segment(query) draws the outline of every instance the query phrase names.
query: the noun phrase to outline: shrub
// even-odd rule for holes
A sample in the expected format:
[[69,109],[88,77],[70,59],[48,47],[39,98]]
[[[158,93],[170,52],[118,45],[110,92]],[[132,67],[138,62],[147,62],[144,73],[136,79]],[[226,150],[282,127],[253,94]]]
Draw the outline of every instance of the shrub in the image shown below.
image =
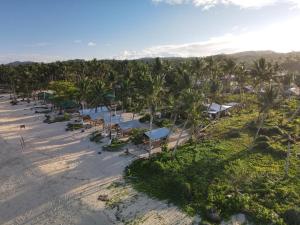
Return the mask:
[[118,151],[123,147],[125,146],[127,142],[125,141],[124,141],[117,139],[113,139],[110,145],[105,146],[104,145],[103,150],[110,151]]
[[72,131],[80,129],[84,128],[83,127],[83,125],[81,124],[72,124],[68,123],[67,126],[66,131]]
[[149,122],[150,120],[150,114],[146,114],[138,120],[142,123]]
[[98,143],[103,143],[101,141],[103,137],[101,132],[97,131],[96,131],[92,133],[90,137],[90,141]]
[[270,138],[269,137],[264,135],[260,135],[255,141],[257,142],[255,143],[264,142],[269,142],[270,140]]
[[144,131],[145,133],[146,129],[133,129],[131,132],[130,141],[136,145],[141,144],[143,143],[144,135]]
[[239,130],[235,129],[231,129],[226,135],[227,138],[237,138],[241,137]]
[[154,124],[158,126],[159,127],[171,127],[172,125],[172,121],[168,119],[155,119],[154,122]]
[[256,131],[257,129],[257,125],[255,121],[251,121],[246,124],[247,129],[249,129],[251,131]]
[[277,157],[281,158],[286,157],[286,151],[279,146],[277,145],[272,145],[269,140],[268,142],[268,137],[264,136],[261,136],[259,140],[256,140],[256,142],[254,146],[253,145],[253,150],[260,151],[258,152],[264,153],[268,153],[275,157]]
[[273,126],[275,127],[265,127],[261,128],[260,133],[260,134],[268,136],[281,135],[285,134],[284,133],[278,126]]
[[300,223],[300,211],[297,209],[289,209],[285,211],[283,215],[284,221],[289,225],[299,225]]

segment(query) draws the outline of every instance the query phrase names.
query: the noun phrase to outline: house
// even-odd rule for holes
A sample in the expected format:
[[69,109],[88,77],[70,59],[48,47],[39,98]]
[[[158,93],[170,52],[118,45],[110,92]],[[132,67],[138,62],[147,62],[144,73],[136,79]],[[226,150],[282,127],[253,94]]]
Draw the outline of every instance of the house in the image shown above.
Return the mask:
[[229,103],[222,105],[216,103],[208,104],[205,106],[208,107],[207,112],[211,117],[216,117],[218,115],[225,114],[229,111],[228,110],[239,105],[238,103],[233,102]]
[[137,120],[129,120],[131,121],[122,122],[117,125],[118,128],[122,135],[126,135],[130,133],[133,129],[136,129],[143,128],[143,124],[141,123]]
[[114,113],[110,112],[104,112],[100,114],[101,119],[103,119],[105,126],[114,126],[114,127],[123,122],[124,120],[122,116],[121,115],[117,115],[114,111]]
[[151,130],[153,131],[148,131],[144,133],[145,138],[144,142],[145,144],[149,143],[150,139],[152,141],[152,145],[153,147],[157,147],[160,146],[161,142],[167,138],[170,133],[170,129],[166,128],[160,128],[156,129]]
[[91,120],[95,120],[100,119],[101,115],[104,113],[109,113],[109,111],[107,107],[103,106],[95,108],[91,108],[83,109],[79,110],[80,115],[83,116],[88,116]]

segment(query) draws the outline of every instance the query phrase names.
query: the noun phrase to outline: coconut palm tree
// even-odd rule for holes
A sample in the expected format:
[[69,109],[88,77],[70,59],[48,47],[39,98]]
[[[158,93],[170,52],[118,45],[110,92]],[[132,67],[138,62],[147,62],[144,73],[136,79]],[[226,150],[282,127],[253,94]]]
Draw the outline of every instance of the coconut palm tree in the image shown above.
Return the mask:
[[253,76],[254,87],[258,87],[258,92],[261,92],[263,88],[265,82],[269,83],[269,87],[271,84],[271,83],[273,72],[272,64],[267,62],[264,57],[259,59],[260,60],[254,61],[251,71],[251,73]]
[[263,125],[267,115],[272,108],[279,102],[278,95],[278,90],[274,88],[271,86],[266,89],[265,92],[259,94],[258,98],[260,109],[258,119],[257,121],[259,121],[258,128],[254,138],[254,142],[255,142]]
[[241,103],[243,101],[244,93],[244,88],[246,84],[248,77],[248,72],[244,63],[241,63],[237,65],[235,69],[235,79],[237,83],[239,88],[240,99]]
[[79,80],[77,84],[78,90],[78,99],[82,106],[82,110],[84,110],[85,103],[87,102],[89,94],[91,90],[89,89],[92,87],[92,83],[90,79],[87,77],[79,79]]
[[106,86],[103,80],[98,79],[93,81],[92,80],[91,91],[89,92],[88,101],[95,109],[95,112],[97,112],[97,108],[104,103],[104,95],[106,94],[107,90]]
[[191,126],[190,133],[192,138],[200,124],[201,112],[202,107],[203,109],[203,96],[202,94],[199,90],[190,88],[183,91],[181,97],[180,95],[180,100],[182,104],[182,111],[181,113],[186,115],[186,119],[183,125],[180,133],[177,139],[173,152],[173,157],[175,157],[179,143],[180,139],[181,139],[184,132],[186,129],[186,127],[190,122]]

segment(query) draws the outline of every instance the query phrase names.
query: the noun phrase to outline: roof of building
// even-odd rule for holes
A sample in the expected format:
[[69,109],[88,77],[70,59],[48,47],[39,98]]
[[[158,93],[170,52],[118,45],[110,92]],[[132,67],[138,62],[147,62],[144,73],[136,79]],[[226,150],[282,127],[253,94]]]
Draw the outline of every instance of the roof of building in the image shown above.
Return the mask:
[[225,111],[237,105],[238,105],[238,103],[232,102],[230,103],[229,103],[222,105],[215,103],[213,103],[209,106],[210,105],[206,105],[210,107],[208,109],[208,113],[211,114],[215,114],[220,112]]
[[145,132],[144,134],[149,138],[152,140],[157,140],[165,138],[169,135],[170,131],[168,128],[157,128],[159,129],[154,129],[151,131]]
[[116,113],[116,115],[112,114],[112,116],[110,116],[110,112],[104,112],[100,114],[100,117],[103,119],[105,124],[110,124],[114,125],[122,123],[124,120],[122,116],[121,115],[117,115]]
[[93,108],[91,110],[91,108],[80,110],[79,109],[80,115],[87,116],[88,116],[93,120],[99,119],[102,113],[103,114],[104,112],[108,112],[108,108],[104,106],[100,106],[102,107],[98,107],[97,109]]
[[138,128],[142,128],[144,126],[137,120],[129,120],[131,121],[122,122],[117,125],[119,126],[121,130],[126,130]]

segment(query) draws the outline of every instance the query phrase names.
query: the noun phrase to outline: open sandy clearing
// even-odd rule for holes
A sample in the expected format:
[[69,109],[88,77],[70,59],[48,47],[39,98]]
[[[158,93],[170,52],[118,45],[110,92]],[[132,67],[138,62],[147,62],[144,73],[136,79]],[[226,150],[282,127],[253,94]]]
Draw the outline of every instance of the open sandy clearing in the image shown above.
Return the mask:
[[[46,124],[42,122],[44,116],[35,114],[30,110],[31,104],[23,103],[16,106],[10,106],[8,96],[0,99],[0,224],[8,225],[15,224],[105,224],[192,224],[192,219],[181,212],[175,207],[159,201],[151,199],[133,190],[130,185],[126,184],[122,178],[122,173],[125,167],[134,159],[130,156],[126,156],[121,153],[114,153],[104,152],[100,155],[96,153],[101,150],[101,146],[91,143],[87,136],[92,130],[84,133],[78,132],[65,132],[65,123]],[[107,194],[111,197],[107,203],[97,200],[100,194]],[[22,151],[20,144],[20,136],[24,138],[26,146]],[[20,124],[26,124],[26,129],[21,132],[19,128]]]

